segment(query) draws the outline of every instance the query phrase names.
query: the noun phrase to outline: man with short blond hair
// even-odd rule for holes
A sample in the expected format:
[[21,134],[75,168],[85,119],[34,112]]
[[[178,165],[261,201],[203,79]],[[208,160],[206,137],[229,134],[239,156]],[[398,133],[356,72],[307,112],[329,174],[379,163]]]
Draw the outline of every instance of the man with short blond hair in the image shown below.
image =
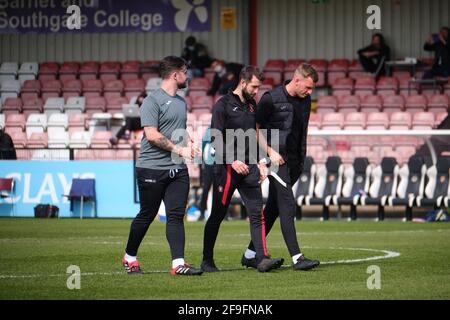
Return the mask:
[[[296,183],[302,171],[306,155],[307,131],[311,106],[311,94],[318,80],[318,74],[310,64],[302,64],[296,70],[292,79],[264,94],[259,103],[256,118],[258,134],[258,142],[270,158],[266,161],[273,169],[269,176],[269,194],[264,213],[266,224],[266,235],[269,233],[277,217],[280,216],[280,222],[283,236],[293,262],[293,270],[309,270],[319,265],[320,261],[307,259],[302,253],[298,244],[295,225],[296,204],[292,190],[292,186]],[[242,259],[242,264],[248,266],[255,255],[254,246],[251,242]],[[272,135],[278,135],[277,145],[272,145]],[[267,136],[264,136],[262,129],[267,130]]]

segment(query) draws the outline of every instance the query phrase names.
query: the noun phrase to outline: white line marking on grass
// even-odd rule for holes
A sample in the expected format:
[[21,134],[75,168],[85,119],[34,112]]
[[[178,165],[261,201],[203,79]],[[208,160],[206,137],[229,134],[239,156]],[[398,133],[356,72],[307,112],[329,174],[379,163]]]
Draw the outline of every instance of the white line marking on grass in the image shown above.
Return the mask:
[[[322,265],[343,264],[348,264],[378,260],[393,258],[398,257],[401,255],[399,252],[384,250],[364,248],[356,248],[334,247],[330,247],[325,249],[337,250],[360,251],[367,251],[372,252],[383,253],[386,255],[374,256],[365,258],[345,260],[327,261],[322,261],[321,263]],[[51,277],[64,277],[68,275],[64,274],[41,274],[19,275],[0,275],[0,279],[36,278]],[[107,273],[93,272],[88,273],[81,273],[81,276],[104,276],[121,275],[125,275],[125,272],[115,272]],[[144,271],[144,274],[154,274],[169,273],[169,270],[155,270],[151,271]],[[236,269],[228,270],[224,269],[223,271],[235,271],[246,270],[243,268],[238,268]],[[305,246],[302,248],[315,249],[322,249],[324,248],[312,247]],[[282,267],[290,267],[290,265],[285,265]]]

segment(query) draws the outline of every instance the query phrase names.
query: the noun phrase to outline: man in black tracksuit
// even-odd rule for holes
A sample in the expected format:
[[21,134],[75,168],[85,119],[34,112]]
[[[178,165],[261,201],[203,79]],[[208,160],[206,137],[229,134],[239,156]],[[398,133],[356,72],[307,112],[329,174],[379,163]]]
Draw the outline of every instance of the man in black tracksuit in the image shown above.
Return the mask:
[[[309,64],[302,64],[297,69],[292,80],[285,83],[264,94],[258,106],[257,115],[258,140],[261,146],[269,155],[272,172],[269,173],[269,194],[264,213],[266,221],[266,234],[269,233],[278,215],[280,216],[280,222],[283,236],[293,262],[294,270],[306,270],[319,266],[319,261],[305,258],[301,252],[297,241],[295,225],[296,204],[292,190],[292,186],[296,183],[302,171],[306,153],[306,142],[308,125],[311,106],[311,93],[318,79],[316,71]],[[254,244],[252,242],[244,254],[243,261],[252,257],[255,253]],[[278,132],[278,142],[273,136]],[[268,133],[264,137],[264,129]]]
[[257,163],[256,123],[256,103],[253,98],[256,94],[264,77],[257,67],[247,66],[242,69],[239,83],[236,89],[223,97],[215,104],[211,124],[211,134],[215,151],[214,182],[212,210],[205,227],[204,236],[203,260],[201,266],[202,270],[206,272],[214,272],[219,271],[214,262],[213,253],[220,225],[226,214],[234,191],[238,189],[250,218],[251,237],[255,250],[255,256],[250,263],[261,272],[266,272],[281,266],[285,262],[281,259],[272,259],[268,257],[265,241],[265,231],[262,194],[260,184],[261,173]]

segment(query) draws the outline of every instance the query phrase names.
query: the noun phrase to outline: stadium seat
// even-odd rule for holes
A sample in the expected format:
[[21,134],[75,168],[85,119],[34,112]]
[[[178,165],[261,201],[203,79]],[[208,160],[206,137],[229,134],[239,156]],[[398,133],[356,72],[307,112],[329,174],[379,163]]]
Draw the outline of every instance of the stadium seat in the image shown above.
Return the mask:
[[67,130],[69,121],[68,119],[68,115],[66,114],[53,114],[48,117],[47,125],[48,131],[51,128],[57,127],[62,128],[65,130]]
[[369,190],[369,195],[361,197],[361,205],[378,205],[378,220],[384,220],[384,208],[388,203],[387,201],[390,196],[395,196],[397,188],[399,167],[395,158],[389,157],[382,158],[382,160],[380,165],[373,169],[372,174],[372,181]]
[[97,79],[86,79],[82,81],[82,86],[83,96],[86,97],[100,97],[103,93],[103,83],[101,80]]
[[44,102],[49,98],[54,97],[58,98],[61,94],[61,91],[62,87],[61,82],[58,80],[45,80],[47,81],[42,81],[41,94],[44,101]]
[[118,151],[117,149],[116,158],[118,160],[133,160],[133,150],[127,149],[119,149]]
[[46,149],[48,146],[48,137],[46,132],[34,132],[29,136],[28,137],[27,144],[27,148],[38,149]]
[[108,97],[107,100],[107,104],[106,108],[107,112],[113,114],[122,112],[124,103],[125,104],[127,104],[129,103],[129,99],[126,97]]
[[84,113],[74,113],[69,115],[69,133],[72,134],[73,132],[80,131],[85,131],[87,128],[87,123],[88,115]]
[[373,95],[375,92],[376,86],[376,82],[375,78],[371,77],[361,77],[357,79],[356,80],[354,87],[354,94],[359,96],[362,98],[365,96],[369,95]]
[[3,81],[12,80],[16,80],[18,72],[18,63],[14,62],[3,62],[0,66],[0,83]]
[[30,114],[30,115],[27,120],[26,125],[26,129],[27,137],[30,138],[31,134],[34,133],[41,133],[46,132],[47,126],[47,116],[44,114]]
[[332,60],[331,60],[328,66],[328,84],[332,86],[338,78],[345,78],[347,75],[350,62],[346,59],[334,59]]
[[425,111],[427,107],[427,99],[425,96],[419,95],[411,95],[406,98],[405,109],[406,112],[412,113]]
[[387,113],[369,113],[368,115],[367,113],[366,129],[369,130],[384,130],[388,129],[389,125],[389,117]]
[[418,112],[413,115],[412,126],[412,130],[432,130],[435,126],[435,117],[433,113],[429,112]]
[[322,130],[342,130],[342,129],[344,125],[344,114],[338,113],[327,113],[329,114],[324,114],[322,118]]
[[383,96],[383,112],[388,113],[398,112],[406,110],[405,109],[405,100],[403,96],[399,95],[395,95],[391,96]]
[[22,84],[21,93],[21,97],[22,99],[33,98],[38,98],[40,94],[41,88],[41,82],[38,80],[27,80]]
[[376,86],[377,94],[377,95],[382,96],[393,95],[397,95],[398,91],[399,83],[396,77],[380,77]]
[[320,114],[326,114],[332,112],[332,113],[337,112],[338,101],[337,97],[333,96],[320,96],[317,103],[317,113]]
[[338,104],[337,108],[339,113],[348,113],[357,112],[360,110],[360,106],[361,100],[360,102],[360,97],[356,95],[344,95],[342,96],[338,96]]
[[307,156],[305,159],[304,166],[303,170],[296,184],[295,196],[297,205],[298,207],[297,218],[301,218],[301,212],[302,206],[306,204],[307,199],[310,200],[314,195],[315,177],[317,168],[312,157]]
[[82,91],[82,84],[80,80],[74,79],[70,79],[72,80],[65,80],[63,83],[63,89],[62,87],[63,95],[64,99],[66,100],[71,97],[78,97],[81,95]]
[[99,79],[100,79],[105,82],[111,80],[118,80],[121,67],[121,66],[120,62],[114,61],[108,61],[101,63],[99,73]]
[[200,109],[207,110],[207,112],[211,112],[208,110],[212,110],[214,99],[213,101],[213,97],[209,96],[198,96],[193,99],[192,108],[193,111],[196,110]]
[[408,75],[409,76],[403,75],[397,76],[394,74],[397,78],[399,82],[399,94],[404,96],[405,98],[410,95],[419,95],[419,85],[417,84],[410,84],[411,77]]
[[321,129],[321,122],[322,116],[319,114],[315,113],[311,113],[308,125],[308,131],[316,131]]
[[306,198],[306,205],[323,205],[323,220],[329,220],[329,206],[334,204],[334,200],[340,196],[342,187],[342,178],[344,167],[340,158],[338,157],[329,157],[326,162],[326,164],[318,167],[316,174],[316,182],[314,190],[314,197],[310,198]]
[[343,177],[344,181],[341,196],[336,198],[334,203],[337,205],[351,205],[350,220],[357,220],[357,207],[360,203],[360,198],[368,194],[369,190],[372,168],[367,157],[356,157],[354,160],[352,165],[345,169]]
[[0,103],[1,108],[0,109],[3,114],[7,115],[15,113],[17,114],[22,112],[22,110],[23,104],[21,99],[19,98],[7,98],[4,103],[2,107]]
[[354,113],[350,113],[346,114],[345,119],[343,130],[364,130],[366,126],[366,114],[357,112],[352,112]]
[[123,95],[124,85],[122,81],[123,80],[114,80],[108,79],[110,80],[104,81],[104,96],[106,100],[109,97],[119,97]]
[[[13,141],[15,148],[25,148],[27,144],[27,138],[26,133],[25,133],[21,131],[14,131],[12,132],[8,132],[10,135]],[[17,152],[19,151],[18,149]]]
[[362,77],[367,76],[367,74],[364,70],[359,60],[360,59],[353,59],[348,69],[348,77],[355,79]]
[[143,93],[144,93],[145,89],[145,84],[143,80],[141,79],[126,79],[125,81],[125,85],[124,89],[125,95],[129,100],[133,97],[137,97]]
[[23,104],[22,111],[26,117],[30,114],[35,113],[42,113],[43,111],[43,102],[41,98],[22,98]]
[[1,99],[0,104],[4,104],[7,98],[18,98],[21,90],[20,82],[17,80],[5,80],[1,82],[0,91]]
[[378,95],[368,95],[363,98],[362,99],[360,105],[360,112],[365,113],[381,112],[383,108],[383,103],[382,98]]
[[390,115],[390,130],[408,130],[411,128],[412,124],[412,116],[410,113],[404,112],[395,112]]
[[111,140],[112,136],[112,135],[111,131],[96,131],[91,138],[91,143],[90,147],[93,149],[98,148],[111,148],[110,138]]
[[67,102],[64,107],[66,115],[67,114],[78,113],[82,113],[85,111],[86,105],[85,107],[86,102],[86,98],[84,97],[72,97],[68,98]]
[[405,217],[407,221],[412,221],[412,210],[415,205],[417,197],[423,197],[425,180],[425,177],[427,170],[426,166],[422,157],[418,156],[413,156],[409,159],[408,163],[401,167],[399,171],[399,181],[396,195],[388,197],[388,202],[389,206],[406,206]]
[[79,62],[71,61],[73,62],[64,62],[61,66],[59,70],[59,77],[60,81],[64,83],[65,82],[69,80],[75,80],[77,77],[80,66]]
[[99,69],[99,64],[98,62],[88,61],[89,62],[84,62],[81,66],[79,70],[79,79],[83,81],[85,80],[96,79]]
[[449,115],[449,113],[447,112],[441,112],[436,115],[435,126],[436,127],[438,127]]
[[26,121],[25,115],[21,114],[11,114],[6,117],[6,121],[5,126],[7,128],[20,128],[21,131],[25,131]]
[[58,72],[59,72],[59,64],[55,62],[45,62],[40,64],[39,69],[38,79],[42,81],[55,80],[56,80]]
[[419,207],[433,207],[434,209],[443,208],[449,208],[450,186],[449,182],[450,166],[450,158],[446,157],[438,157],[436,164],[430,167],[427,171],[427,183],[425,188],[424,197],[420,197],[420,196],[416,198],[416,205]]
[[334,80],[332,87],[333,95],[335,96],[339,96],[344,95],[348,96],[352,95],[354,87],[354,80],[351,78],[338,78]]
[[76,131],[72,133],[71,134],[69,142],[69,147],[75,149],[85,148],[89,148],[91,138],[89,132],[85,131]]
[[64,149],[68,147],[70,139],[69,138],[69,133],[65,131],[52,131],[49,127],[48,136],[48,148],[53,149]]
[[434,95],[430,96],[428,102],[427,106],[427,110],[434,113],[447,112],[449,111],[450,102],[450,98],[447,95],[443,94],[437,94],[439,95]]
[[20,82],[22,86],[26,80],[35,80],[37,77],[39,70],[39,66],[37,62],[25,62],[23,63],[22,63],[19,70],[18,71],[18,79]]
[[46,115],[49,115],[55,113],[63,113],[64,111],[64,104],[65,106],[64,98],[53,98],[53,97],[47,99],[44,105],[43,110]]
[[133,79],[138,79],[139,77],[140,63],[140,61],[127,61],[125,62],[124,62],[120,71],[122,80]]
[[85,106],[86,113],[91,114],[99,112],[105,112],[106,110],[106,101],[104,97],[87,97],[86,100],[86,108]]

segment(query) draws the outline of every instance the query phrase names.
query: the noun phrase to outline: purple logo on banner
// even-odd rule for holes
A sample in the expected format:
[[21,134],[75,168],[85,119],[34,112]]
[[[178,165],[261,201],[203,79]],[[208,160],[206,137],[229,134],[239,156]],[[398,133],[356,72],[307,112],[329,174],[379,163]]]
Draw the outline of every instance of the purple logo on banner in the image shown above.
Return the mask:
[[[0,0],[0,34],[10,33],[49,33],[72,32],[82,33],[107,32],[201,32],[211,30],[211,0],[153,0],[149,1],[137,0],[35,0]],[[67,26],[67,20],[74,13],[67,13],[67,8],[73,4],[79,6],[81,15],[81,30],[70,30]]]

